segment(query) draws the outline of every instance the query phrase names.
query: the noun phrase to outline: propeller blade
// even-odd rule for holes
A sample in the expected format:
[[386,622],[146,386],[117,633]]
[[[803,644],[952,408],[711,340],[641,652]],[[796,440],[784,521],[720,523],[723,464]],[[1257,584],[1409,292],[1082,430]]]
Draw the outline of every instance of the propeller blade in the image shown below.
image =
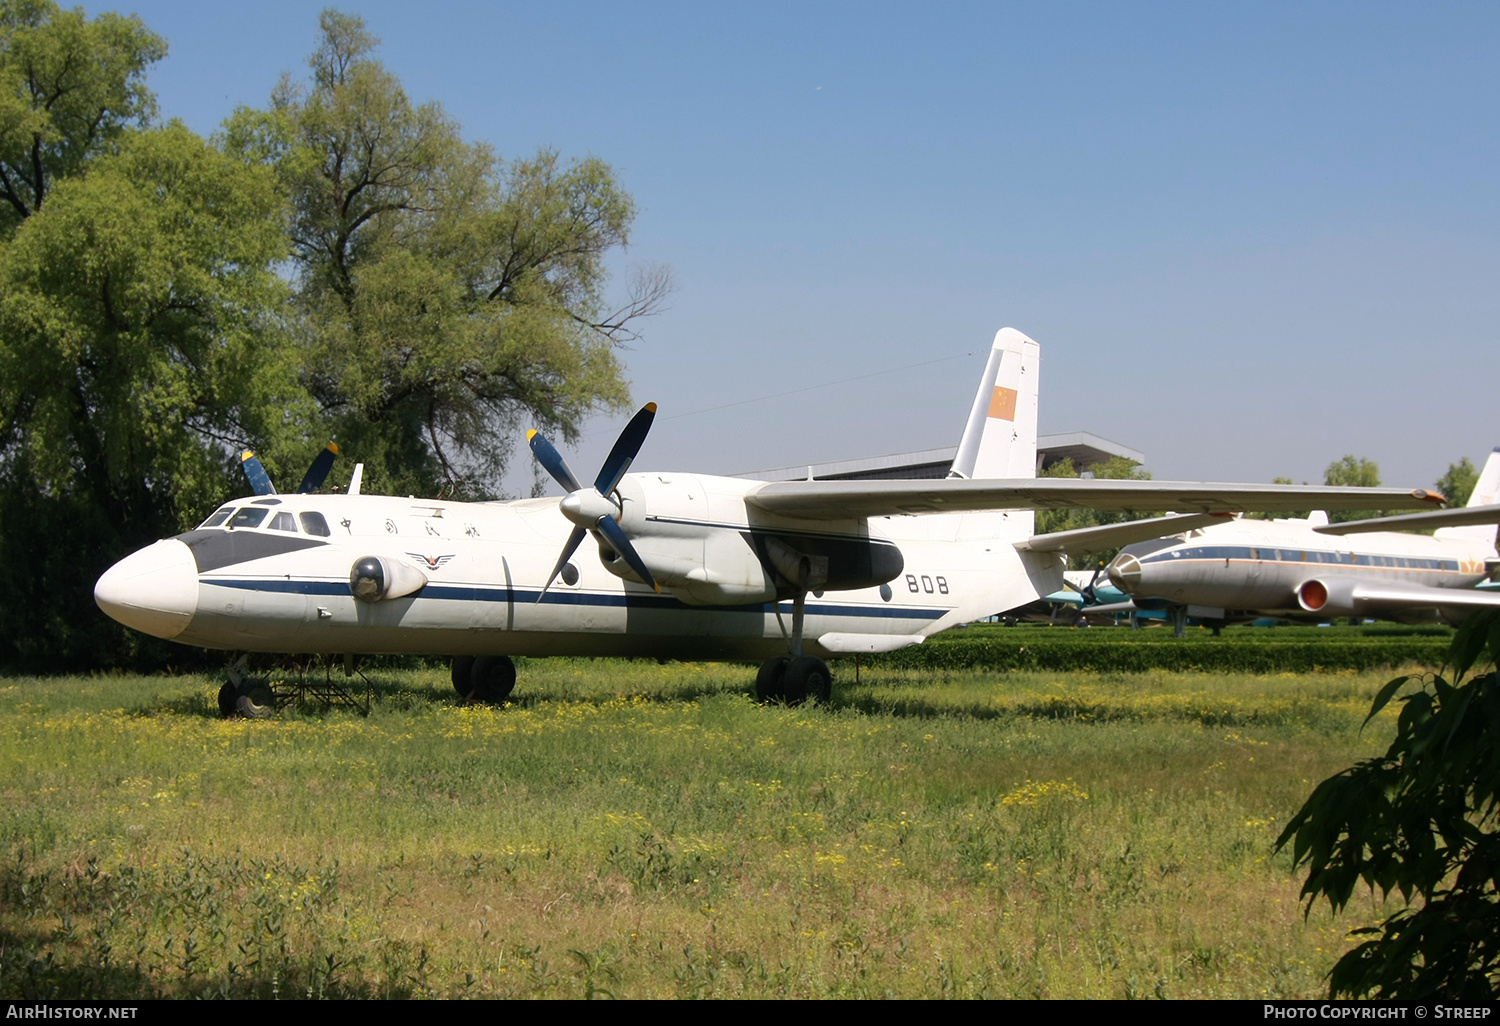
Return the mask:
[[638,453],[651,427],[657,408],[655,402],[647,404],[637,412],[621,433],[601,469],[594,486],[601,494],[608,496],[617,486]]
[[566,543],[561,555],[548,578],[536,601],[540,603],[545,594],[581,543],[587,532],[583,527],[575,527]]
[[1099,577],[1103,570],[1103,563],[1095,569],[1087,587],[1083,592],[1088,603],[1092,604],[1096,602],[1096,585]]
[[640,579],[660,594],[660,589],[619,524],[613,518],[605,516],[598,521],[597,528],[605,537],[613,548],[625,559],[627,563]]
[[339,450],[335,443],[330,442],[315,458],[298,487],[297,492],[305,494],[315,492],[323,483],[332,467]]
[[562,457],[551,443],[534,428],[527,432],[528,442],[535,457],[557,482],[569,492],[575,492],[582,488]]
[[270,480],[268,475],[261,463],[252,451],[247,450],[241,455],[242,468],[254,493],[258,495],[275,495],[276,491]]

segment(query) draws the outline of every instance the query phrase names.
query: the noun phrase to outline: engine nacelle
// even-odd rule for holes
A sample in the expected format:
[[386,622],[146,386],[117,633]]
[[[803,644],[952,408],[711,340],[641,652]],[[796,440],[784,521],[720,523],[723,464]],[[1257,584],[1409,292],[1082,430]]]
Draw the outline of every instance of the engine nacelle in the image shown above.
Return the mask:
[[370,603],[403,597],[414,593],[424,587],[428,580],[422,571],[400,560],[387,557],[370,555],[361,558],[353,564],[350,574],[350,591],[355,598]]
[[1356,615],[1354,596],[1355,581],[1327,581],[1312,579],[1301,584],[1296,591],[1297,605],[1306,612],[1332,618]]

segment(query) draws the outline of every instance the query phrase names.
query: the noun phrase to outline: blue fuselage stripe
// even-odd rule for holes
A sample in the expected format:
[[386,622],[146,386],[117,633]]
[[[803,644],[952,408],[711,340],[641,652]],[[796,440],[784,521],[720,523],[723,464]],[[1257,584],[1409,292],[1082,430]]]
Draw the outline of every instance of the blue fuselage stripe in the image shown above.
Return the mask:
[[[704,612],[734,612],[767,615],[776,611],[773,603],[756,603],[727,606],[690,606],[670,596],[611,593],[574,593],[551,591],[541,600],[541,605],[611,607]],[[349,597],[351,593],[347,582],[311,580],[203,578],[201,583],[240,590],[274,593]],[[445,585],[429,584],[411,597],[415,599],[536,604],[540,591],[499,588],[481,585]],[[937,619],[950,611],[944,608],[900,606],[873,606],[811,602],[805,606],[808,615],[866,617],[880,619]],[[790,599],[781,603],[784,613],[790,613]]]

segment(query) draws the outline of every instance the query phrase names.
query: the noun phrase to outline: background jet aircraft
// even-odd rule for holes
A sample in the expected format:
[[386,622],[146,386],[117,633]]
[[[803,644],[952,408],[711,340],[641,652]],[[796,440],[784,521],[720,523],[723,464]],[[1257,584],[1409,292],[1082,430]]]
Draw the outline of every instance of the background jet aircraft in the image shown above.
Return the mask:
[[[564,498],[477,503],[362,495],[268,494],[227,503],[196,529],[129,555],[99,578],[94,597],[111,617],[150,634],[208,648],[268,652],[448,654],[459,693],[489,700],[505,699],[516,679],[511,656],[564,654],[762,660],[756,686],[761,699],[827,698],[831,686],[826,657],[885,651],[919,643],[938,631],[1037,599],[1062,587],[1063,553],[1074,547],[1128,542],[1200,525],[1235,510],[1420,507],[1438,497],[1426,491],[1035,478],[1039,347],[1009,327],[996,334],[948,481],[769,482],[664,472],[628,473],[655,416],[649,403],[626,427],[596,478],[585,484],[541,434],[530,433],[532,453],[568,493]],[[1186,515],[1036,536],[1033,509],[1071,507],[1129,511],[1177,509]],[[239,696],[227,685],[220,706],[233,709]],[[591,555],[574,558],[591,537]]]
[[[1168,538],[1126,545],[1108,568],[1109,580],[1143,607],[1153,604],[1170,609],[1179,635],[1188,615],[1212,622],[1266,616],[1324,620],[1349,616],[1403,620],[1460,619],[1468,609],[1500,605],[1500,593],[1474,587],[1497,570],[1496,525],[1500,518],[1500,448],[1487,461],[1466,508],[1329,525],[1326,514],[1316,513],[1307,519],[1238,520]],[[1433,536],[1401,532],[1437,527]]]

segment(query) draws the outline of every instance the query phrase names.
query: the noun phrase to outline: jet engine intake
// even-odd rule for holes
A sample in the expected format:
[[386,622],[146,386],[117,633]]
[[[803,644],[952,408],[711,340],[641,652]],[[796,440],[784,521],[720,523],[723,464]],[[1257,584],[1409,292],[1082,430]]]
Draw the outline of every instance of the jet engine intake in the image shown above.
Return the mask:
[[426,575],[416,568],[396,559],[372,555],[360,558],[353,564],[350,574],[350,591],[355,598],[370,603],[407,596],[421,589],[428,581]]
[[1298,606],[1307,612],[1329,617],[1351,616],[1356,613],[1354,597],[1354,583],[1345,581],[1326,582],[1318,579],[1311,579],[1298,586],[1295,595]]

